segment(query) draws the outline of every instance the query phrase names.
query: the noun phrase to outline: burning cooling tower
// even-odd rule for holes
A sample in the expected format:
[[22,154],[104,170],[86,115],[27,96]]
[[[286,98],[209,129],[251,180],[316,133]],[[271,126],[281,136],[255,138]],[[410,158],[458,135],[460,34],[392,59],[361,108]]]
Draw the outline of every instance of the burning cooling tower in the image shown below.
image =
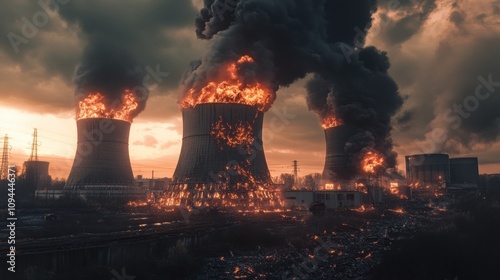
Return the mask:
[[[257,182],[271,183],[270,175],[262,146],[262,139],[263,113],[253,106],[237,104],[209,103],[197,105],[193,108],[186,108],[182,110],[183,120],[183,136],[181,152],[173,177],[174,182],[195,184],[218,183],[222,180],[232,182],[245,179],[232,175],[226,168],[235,164],[243,164],[248,163],[247,170]],[[233,127],[240,123],[247,123],[251,124],[254,141],[251,147],[251,154],[246,150],[239,147],[220,146],[211,132],[213,126],[218,120],[222,120]]]
[[101,118],[89,118],[77,120],[78,144],[75,159],[65,187],[66,189],[75,190],[89,190],[105,192],[109,193],[116,190],[117,194],[132,188],[134,180],[130,162],[128,146],[130,128],[131,124],[126,121]]
[[350,180],[356,175],[356,168],[350,156],[345,149],[346,144],[352,136],[356,133],[356,129],[354,127],[347,125],[341,125],[331,128],[325,129],[326,147],[326,155],[324,168],[322,178],[330,183],[336,180]]

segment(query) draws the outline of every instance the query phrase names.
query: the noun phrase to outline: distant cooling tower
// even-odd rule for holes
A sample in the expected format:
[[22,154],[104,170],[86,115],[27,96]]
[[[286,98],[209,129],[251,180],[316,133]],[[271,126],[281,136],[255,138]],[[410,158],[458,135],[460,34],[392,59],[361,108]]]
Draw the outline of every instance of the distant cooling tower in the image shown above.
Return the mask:
[[43,189],[50,187],[51,179],[49,175],[49,162],[41,161],[25,161],[24,164],[24,174],[27,184],[25,187],[30,189],[32,191]]
[[[181,152],[178,163],[173,176],[173,181],[179,183],[202,183],[219,182],[227,179],[231,182],[245,181],[246,178],[229,173],[227,167],[236,164],[245,164],[248,160],[248,172],[259,182],[271,182],[270,175],[264,153],[262,140],[263,113],[258,111],[256,107],[240,104],[231,104],[212,103],[208,104],[200,104],[193,108],[182,109],[183,121],[183,136]],[[234,127],[239,123],[250,123],[255,141],[250,156],[247,151],[238,146],[234,148],[226,146],[221,147],[211,133],[213,124],[220,120]]]
[[65,189],[70,190],[91,190],[93,195],[109,194],[113,193],[118,195],[122,192],[132,188],[134,180],[129,155],[128,145],[130,128],[131,124],[127,121],[99,118],[90,118],[77,120],[78,144],[76,154],[72,168],[66,184]]
[[356,167],[353,163],[353,161],[345,149],[346,144],[350,138],[356,133],[356,128],[348,125],[342,125],[330,128],[325,130],[326,146],[326,155],[323,173],[323,179],[329,182],[333,182],[337,180],[348,180],[353,179],[356,174]]
[[406,176],[408,183],[420,183],[426,185],[439,185],[443,183],[450,183],[450,165],[449,156],[446,154],[416,154],[416,155],[405,156],[406,164]]

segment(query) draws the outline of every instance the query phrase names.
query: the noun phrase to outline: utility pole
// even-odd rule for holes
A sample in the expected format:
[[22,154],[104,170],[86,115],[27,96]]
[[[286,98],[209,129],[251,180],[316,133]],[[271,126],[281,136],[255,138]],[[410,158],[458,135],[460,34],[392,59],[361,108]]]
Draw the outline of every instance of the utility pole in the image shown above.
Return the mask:
[[2,157],[0,168],[0,179],[2,180],[7,179],[8,175],[9,155],[9,150],[8,135],[6,134],[4,138],[4,142],[3,146]]

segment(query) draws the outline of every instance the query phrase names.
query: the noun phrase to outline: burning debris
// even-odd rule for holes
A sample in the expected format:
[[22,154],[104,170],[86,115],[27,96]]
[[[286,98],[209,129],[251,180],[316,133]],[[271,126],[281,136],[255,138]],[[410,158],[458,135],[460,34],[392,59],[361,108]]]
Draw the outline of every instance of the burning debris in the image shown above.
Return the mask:
[[[203,271],[198,279],[212,279],[222,275],[226,275],[231,278],[256,279],[264,277],[271,279],[370,279],[373,269],[380,263],[385,252],[391,249],[395,241],[411,238],[420,230],[452,214],[444,211],[440,212],[425,206],[425,201],[405,203],[405,208],[395,205],[354,209],[350,211],[344,211],[318,218],[309,218],[303,227],[297,224],[291,225],[285,222],[286,218],[280,221],[274,221],[264,227],[272,231],[282,233],[279,237],[284,244],[277,246],[257,246],[253,248],[238,249],[233,246],[230,250],[205,257]],[[288,218],[295,213],[285,214]]]

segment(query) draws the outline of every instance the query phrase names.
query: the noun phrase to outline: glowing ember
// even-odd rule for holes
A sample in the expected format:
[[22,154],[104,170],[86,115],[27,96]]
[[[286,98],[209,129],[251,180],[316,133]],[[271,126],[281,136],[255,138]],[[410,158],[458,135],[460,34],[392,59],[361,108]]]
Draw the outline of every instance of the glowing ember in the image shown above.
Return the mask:
[[100,93],[91,93],[84,99],[79,102],[78,107],[77,119],[98,118],[107,118],[127,121],[132,123],[132,116],[138,106],[138,103],[134,94],[128,90],[124,92],[124,93],[117,109],[115,108],[110,108],[106,107],[105,102],[105,97]]
[[225,145],[235,149],[241,145],[246,145],[248,149],[249,147],[254,141],[252,125],[249,123],[243,124],[240,120],[236,125],[232,126],[228,123],[225,123],[221,117],[219,117],[218,121],[212,125],[212,129],[210,133],[216,139],[218,147],[221,149],[223,149]]
[[358,208],[356,209],[352,209],[355,211],[360,212],[365,212],[366,211],[366,207],[365,209],[364,205],[362,205]]
[[384,161],[384,159],[374,152],[368,151],[365,155],[362,162],[363,166],[362,167],[364,172],[368,173],[375,174],[376,172],[377,167],[379,167],[383,165]]
[[403,214],[405,213],[404,209],[400,208],[396,208],[398,209],[389,209],[389,211],[396,213]]
[[188,200],[190,202],[187,206],[183,206],[183,211],[190,212],[204,211],[215,208],[237,208],[246,213],[274,213],[283,212],[284,202],[281,194],[277,189],[264,185],[251,188],[249,183],[238,183],[231,186],[224,184],[212,184],[196,184],[194,190],[187,190],[188,184],[174,184],[169,186],[168,191],[161,195],[149,195],[145,201],[131,201],[127,204],[132,207],[142,207],[146,206],[158,209],[164,211],[173,211],[174,207],[178,207],[182,205],[186,205]]
[[342,123],[339,119],[334,116],[330,116],[325,118],[322,120],[322,127],[325,129],[336,127],[342,125]]
[[273,92],[258,82],[248,83],[244,82],[242,77],[238,73],[241,65],[247,63],[255,63],[254,59],[247,55],[243,55],[238,61],[231,63],[220,69],[219,79],[210,82],[199,91],[193,88],[189,90],[185,97],[180,102],[181,108],[192,108],[199,104],[208,103],[230,103],[243,104],[255,106],[261,111],[267,111],[273,102],[275,97]]

